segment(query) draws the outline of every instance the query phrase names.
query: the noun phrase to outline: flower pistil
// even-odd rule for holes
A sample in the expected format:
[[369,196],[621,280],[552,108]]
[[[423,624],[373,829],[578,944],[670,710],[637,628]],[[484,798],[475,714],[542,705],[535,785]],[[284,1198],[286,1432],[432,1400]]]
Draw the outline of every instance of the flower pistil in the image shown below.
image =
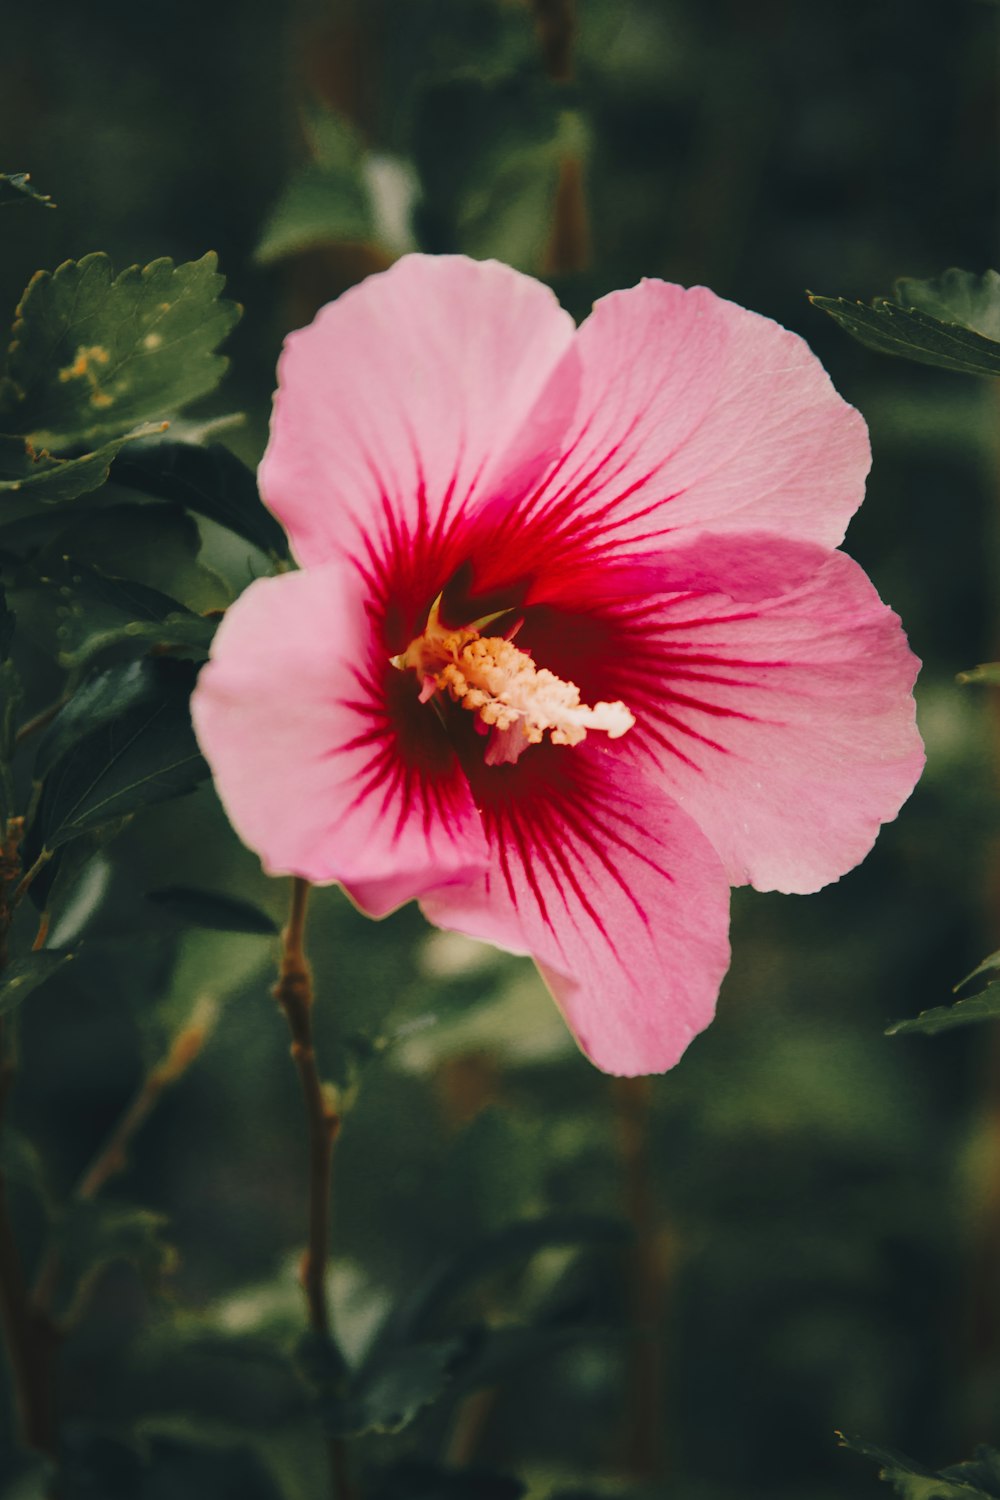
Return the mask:
[[440,623],[438,600],[431,609],[424,633],[413,640],[405,652],[391,660],[398,669],[416,671],[422,682],[421,702],[442,694],[477,715],[484,733],[492,729],[485,757],[486,764],[514,763],[530,745],[541,743],[547,731],[553,744],[576,746],[585,739],[589,729],[604,732],[613,740],[623,735],[635,724],[635,717],[623,702],[599,702],[592,707],[582,702],[579,688],[545,668],[539,668],[529,654],[514,645],[510,636],[482,635],[476,624],[449,630]]

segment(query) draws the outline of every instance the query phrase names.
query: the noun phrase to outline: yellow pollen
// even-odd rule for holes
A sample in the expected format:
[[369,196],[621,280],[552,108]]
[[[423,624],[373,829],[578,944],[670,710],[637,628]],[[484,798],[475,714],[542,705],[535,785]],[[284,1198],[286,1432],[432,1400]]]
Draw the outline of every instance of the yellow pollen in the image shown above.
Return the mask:
[[396,668],[415,670],[423,683],[422,700],[444,693],[493,730],[485,758],[488,764],[515,762],[528,746],[540,743],[548,732],[553,744],[576,745],[584,740],[589,730],[601,731],[613,739],[622,736],[636,723],[633,715],[623,702],[599,702],[591,707],[581,702],[579,688],[545,668],[538,668],[530,655],[502,636],[482,636],[474,626],[448,631],[440,625],[436,603],[423,635],[415,639],[403,654],[392,659]]

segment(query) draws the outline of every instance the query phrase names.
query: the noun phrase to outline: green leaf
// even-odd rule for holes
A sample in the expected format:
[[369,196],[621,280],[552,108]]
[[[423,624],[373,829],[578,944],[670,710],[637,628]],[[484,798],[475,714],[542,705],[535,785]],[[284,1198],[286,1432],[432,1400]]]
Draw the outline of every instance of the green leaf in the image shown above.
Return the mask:
[[444,1339],[417,1343],[393,1349],[389,1354],[366,1367],[345,1397],[332,1403],[327,1412],[327,1428],[332,1436],[355,1436],[370,1432],[396,1433],[408,1426],[422,1409],[436,1401],[447,1387],[467,1347],[467,1340],[460,1335]]
[[214,930],[263,935],[277,935],[279,927],[268,914],[250,903],[219,893],[188,887],[174,886],[148,892],[147,899],[166,908],[170,912],[193,925]]
[[0,205],[20,204],[30,201],[49,208],[57,207],[50,195],[40,192],[31,185],[30,173],[24,172],[0,173]]
[[225,582],[199,561],[201,538],[196,521],[178,505],[167,503],[125,503],[102,508],[80,518],[73,516],[70,523],[37,560],[57,570],[64,555],[120,579],[129,579],[161,593],[198,614],[227,607],[232,596]]
[[39,577],[37,586],[48,599],[47,620],[54,635],[54,648],[59,664],[68,670],[79,670],[109,647],[133,644],[144,650],[150,647],[173,648],[175,655],[204,659],[219,621],[196,614],[176,600],[141,583],[111,577],[83,563],[64,556],[58,567]]
[[62,264],[54,273],[36,272],[22,298],[14,325],[7,376],[0,390],[0,424],[10,431],[26,434],[35,448],[57,449],[91,442],[96,438],[118,438],[143,423],[163,419],[215,388],[227,365],[215,350],[240,316],[237,305],[220,297],[224,283],[213,252],[199,260],[178,266],[164,258],[144,267],[130,267],[115,278],[107,255],[94,254]]
[[[37,502],[54,506],[101,487],[108,477],[112,462],[127,443],[162,432],[164,423],[145,423],[109,442],[105,442],[92,451],[71,457],[55,457],[45,448],[37,449],[29,438],[0,434],[0,526],[23,518],[32,512]],[[32,504],[18,506],[5,497],[22,496]]]
[[0,976],[0,1015],[5,1015],[19,1006],[33,991],[41,986],[55,973],[75,957],[74,950],[42,949],[11,961]]
[[1000,949],[988,956],[969,974],[955,985],[954,989],[956,993],[984,974],[1000,969]]
[[95,1280],[108,1265],[118,1261],[126,1261],[133,1265],[145,1283],[154,1286],[176,1267],[176,1252],[162,1237],[167,1220],[163,1216],[144,1209],[117,1204],[109,1200],[75,1198],[62,1212],[53,1231],[52,1247],[58,1256],[60,1275],[54,1306],[56,1317],[72,1319],[79,1311]]
[[916,309],[940,321],[970,329],[993,341],[1000,341],[1000,274],[989,269],[981,276],[953,267],[934,279],[899,278],[894,285],[894,301],[904,307]]
[[937,1007],[921,1013],[917,1017],[896,1022],[887,1029],[886,1036],[913,1034],[933,1035],[972,1023],[997,1019],[1000,1015],[1000,981],[995,981],[979,994],[947,1006]]
[[374,210],[363,170],[364,150],[361,139],[348,122],[322,106],[310,110],[305,121],[313,158],[294,175],[269,216],[254,255],[259,264],[269,264],[306,249],[343,242],[370,242],[375,236]]
[[192,791],[210,772],[197,747],[190,721],[189,698],[196,674],[190,664],[160,659],[106,672],[82,690],[84,702],[78,705],[79,693],[61,710],[39,749],[39,765],[44,768],[44,779],[28,842],[31,850],[54,850],[85,831],[108,824],[147,805]]
[[[904,1500],[995,1500],[999,1491],[980,1487],[979,1481],[984,1471],[982,1458],[978,1465],[972,1464],[935,1472],[924,1468],[901,1454],[860,1441],[840,1436],[842,1446],[875,1462],[879,1468],[879,1477],[892,1485]],[[977,1454],[992,1453],[992,1450],[979,1449]]]
[[566,1213],[549,1215],[510,1225],[480,1238],[442,1261],[406,1298],[390,1321],[394,1337],[411,1338],[420,1335],[430,1327],[448,1305],[485,1277],[514,1264],[522,1264],[541,1251],[553,1248],[604,1248],[619,1249],[630,1242],[633,1232],[628,1224],[620,1220],[594,1215]]
[[0,1141],[0,1170],[8,1183],[28,1191],[43,1208],[47,1216],[51,1216],[53,1207],[41,1155],[34,1143],[24,1135],[5,1124]]
[[980,683],[991,686],[1000,686],[1000,663],[985,663],[957,674],[956,681],[961,684],[967,684]]
[[414,141],[415,158],[423,193],[418,215],[424,247],[436,251],[461,251],[477,257],[495,256],[520,269],[538,272],[551,234],[556,186],[561,159],[586,154],[586,131],[578,114],[567,108],[567,91],[544,80],[521,73],[490,80],[468,74],[433,83],[418,99]]
[[[888,298],[876,298],[870,307],[858,302],[809,294],[811,303],[835,319],[844,329],[864,345],[877,351],[962,373],[985,375],[1000,375],[1000,342],[965,325],[954,315],[943,319],[917,306],[904,307]],[[946,308],[940,299],[929,294],[925,299],[928,306]],[[919,283],[905,282],[900,285],[911,290]],[[992,321],[984,318],[980,309],[979,320],[992,326]],[[955,272],[950,275],[963,276],[968,273]]]
[[115,463],[112,473],[113,480],[143,493],[176,502],[220,524],[267,553],[286,559],[290,551],[284,531],[260,500],[254,473],[221,443],[206,446],[164,441],[133,446]]
[[456,1371],[456,1379],[463,1393],[501,1383],[521,1368],[535,1369],[539,1363],[577,1345],[583,1340],[621,1340],[626,1334],[622,1326],[577,1320],[572,1321],[483,1328],[470,1356]]

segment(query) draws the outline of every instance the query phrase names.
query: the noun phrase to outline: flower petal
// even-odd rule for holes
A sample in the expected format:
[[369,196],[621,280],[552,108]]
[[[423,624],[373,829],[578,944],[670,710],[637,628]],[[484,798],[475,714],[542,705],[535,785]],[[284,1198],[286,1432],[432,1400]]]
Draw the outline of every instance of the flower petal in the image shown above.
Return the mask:
[[226,613],[192,699],[193,724],[231,822],[271,874],[295,874],[316,882],[340,881],[364,909],[378,916],[445,880],[465,877],[485,866],[486,844],[466,779],[436,717],[416,703],[415,684],[387,664],[367,615],[362,582],[352,568],[336,562],[317,569],[255,581]]
[[265,501],[287,528],[298,561],[311,566],[343,553],[408,559],[415,549],[425,555],[469,504],[498,484],[498,464],[505,474],[528,466],[536,479],[558,447],[576,400],[576,362],[571,357],[537,421],[530,417],[542,389],[572,343],[574,323],[545,286],[501,264],[456,257],[411,255],[352,289],[321,310],[312,325],[289,335],[281,358],[270,440],[258,476]]
[[728,887],[719,860],[693,822],[625,759],[586,747],[537,746],[515,766],[496,766],[476,779],[475,789],[490,840],[493,860],[488,872],[467,884],[444,887],[423,898],[422,907],[432,922],[534,957],[583,1050],[604,1071],[626,1075],[663,1071],[675,1064],[693,1037],[709,1023],[728,962]]
[[[638,719],[624,745],[695,820],[720,854],[732,882],[788,892],[812,892],[844,874],[868,854],[881,824],[894,818],[914,787],[924,761],[911,690],[918,666],[896,617],[882,602],[859,565],[836,551],[813,577],[792,591],[772,600],[737,602],[719,595],[680,594],[623,608],[604,627],[603,670],[585,689],[624,700]],[[524,633],[539,658],[563,675],[573,666],[559,658],[559,641],[575,638],[581,651],[580,630],[557,622],[529,622]]]
[[503,574],[542,576],[558,553],[565,559],[581,552],[602,561],[685,542],[696,532],[770,532],[790,540],[836,546],[863,497],[870,453],[865,420],[838,395],[825,371],[802,339],[766,318],[732,304],[700,286],[689,290],[649,279],[633,289],[605,296],[579,330],[572,355],[579,363],[580,396],[560,457],[540,486],[524,499],[501,494],[473,520],[479,536],[492,538],[493,561],[478,561],[475,589],[485,594],[503,585]]

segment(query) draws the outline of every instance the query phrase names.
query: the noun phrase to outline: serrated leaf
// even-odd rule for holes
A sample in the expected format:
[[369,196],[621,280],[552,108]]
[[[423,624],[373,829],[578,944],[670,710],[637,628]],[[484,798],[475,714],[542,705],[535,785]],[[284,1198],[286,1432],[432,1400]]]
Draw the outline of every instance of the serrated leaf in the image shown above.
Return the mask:
[[995,981],[979,994],[956,1002],[952,1005],[933,1008],[921,1013],[917,1017],[896,1022],[885,1030],[887,1036],[914,1034],[935,1035],[961,1026],[1000,1018],[1000,981]]
[[[27,438],[0,433],[0,526],[23,519],[37,504],[56,505],[97,489],[106,481],[113,461],[127,443],[159,433],[162,429],[162,423],[143,423],[111,441],[103,443],[92,451],[69,457],[54,456],[45,448],[39,449]],[[31,505],[12,503],[19,497]]]
[[201,890],[196,888],[175,886],[148,892],[146,898],[193,925],[214,930],[261,935],[277,935],[279,927],[268,914],[252,904],[220,893]]
[[985,663],[957,674],[956,681],[962,685],[977,683],[993,686],[1000,686],[1000,663]]
[[916,309],[944,323],[955,323],[972,330],[995,342],[1000,340],[1000,274],[988,269],[982,276],[956,268],[950,268],[938,277],[931,279],[899,278],[894,285],[894,301],[902,306]]
[[14,326],[7,375],[0,392],[0,427],[27,435],[35,448],[61,449],[103,438],[118,438],[141,423],[164,419],[215,388],[227,365],[215,350],[239,317],[237,305],[220,297],[224,284],[213,252],[197,261],[176,266],[169,258],[130,268],[115,277],[108,257],[100,253],[65,263],[54,272],[36,272],[22,299]]
[[995,1496],[964,1478],[955,1478],[956,1470],[932,1472],[895,1451],[840,1435],[840,1445],[876,1463],[879,1468],[879,1477],[892,1485],[904,1500],[995,1500]]
[[956,993],[984,974],[1000,969],[1000,950],[989,955],[972,971],[955,985],[953,989]]
[[[196,675],[190,664],[161,659],[138,663],[119,672],[110,671],[88,687],[84,708],[74,707],[78,693],[58,715],[38,752],[45,769],[42,789],[29,833],[29,850],[55,850],[83,832],[100,827],[146,806],[190,791],[210,773],[200,753],[190,724],[189,699]],[[96,726],[79,735],[80,725],[99,716]],[[109,712],[109,703],[117,705],[117,712]]]
[[290,552],[284,531],[260,500],[254,473],[221,443],[203,447],[185,443],[164,441],[133,446],[113,465],[112,480],[158,498],[174,501],[220,524],[266,552],[285,559]]
[[30,201],[54,210],[56,206],[50,195],[42,193],[31,184],[29,172],[16,172],[14,173],[0,173],[0,205],[21,204]]
[[812,304],[827,313],[862,344],[877,351],[958,372],[981,375],[1000,375],[1000,343],[954,321],[944,321],[916,307],[903,307],[887,298],[877,298],[870,306],[859,302],[810,294]]
[[306,123],[313,159],[295,173],[267,220],[254,256],[259,264],[270,264],[286,256],[313,247],[348,242],[368,242],[375,237],[375,219],[371,197],[363,170],[364,150],[361,138],[348,122],[328,109],[318,107],[309,112]]
[[332,1436],[358,1436],[368,1432],[396,1433],[408,1426],[422,1409],[436,1401],[448,1385],[467,1347],[467,1341],[462,1335],[397,1347],[384,1357],[370,1363],[357,1379],[346,1397],[331,1403],[327,1411],[327,1429]]
[[0,976],[0,1015],[4,1015],[21,1005],[27,997],[74,958],[73,950],[42,949],[13,960],[7,965]]

